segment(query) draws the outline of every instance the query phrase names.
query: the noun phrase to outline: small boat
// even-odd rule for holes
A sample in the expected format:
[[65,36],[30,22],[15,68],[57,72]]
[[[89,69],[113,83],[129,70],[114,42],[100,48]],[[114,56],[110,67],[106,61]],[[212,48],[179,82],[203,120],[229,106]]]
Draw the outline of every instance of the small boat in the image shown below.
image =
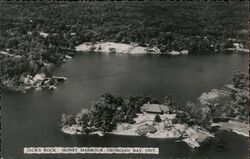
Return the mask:
[[176,140],[173,142],[180,143],[183,141],[181,140]]
[[52,77],[52,78],[60,82],[60,81],[64,81],[68,79],[65,77],[53,76]]

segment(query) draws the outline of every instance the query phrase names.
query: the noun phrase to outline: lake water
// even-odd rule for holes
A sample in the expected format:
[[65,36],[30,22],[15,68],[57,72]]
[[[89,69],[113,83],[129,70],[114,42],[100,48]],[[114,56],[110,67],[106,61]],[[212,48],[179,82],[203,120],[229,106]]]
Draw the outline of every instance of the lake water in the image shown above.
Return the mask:
[[[120,158],[129,159],[150,159],[185,158],[213,158],[238,159],[247,158],[248,154],[248,139],[230,132],[221,132],[208,144],[197,149],[193,150],[185,143],[177,143],[167,139],[151,139],[143,137],[139,137],[117,136],[109,135],[102,137],[94,135],[83,135],[73,136],[62,133],[58,127],[58,123],[62,113],[75,113],[79,111],[83,108],[89,108],[92,101],[96,100],[105,92],[109,92],[115,95],[138,95],[142,94],[153,95],[162,101],[166,94],[172,94],[178,104],[184,104],[189,100],[194,102],[202,92],[207,92],[214,88],[220,88],[224,85],[231,82],[231,75],[234,70],[238,70],[247,71],[248,58],[247,54],[231,54],[195,55],[171,57],[167,56],[148,55],[140,56],[118,55],[94,54],[84,53],[76,56],[60,67],[55,71],[54,75],[66,76],[68,80],[59,85],[57,89],[53,91],[47,90],[30,90],[25,93],[5,90],[2,90],[2,149],[4,158],[34,158],[38,155],[23,155],[23,147],[28,147],[39,146],[43,147],[50,146],[76,146],[80,147],[91,146],[126,146],[159,147],[160,151],[160,155],[130,155],[130,157],[123,155],[59,155],[43,155],[39,157],[62,158],[74,158],[95,159],[101,158],[110,159]],[[227,143],[227,149],[222,152],[216,151],[215,144],[219,140]]]

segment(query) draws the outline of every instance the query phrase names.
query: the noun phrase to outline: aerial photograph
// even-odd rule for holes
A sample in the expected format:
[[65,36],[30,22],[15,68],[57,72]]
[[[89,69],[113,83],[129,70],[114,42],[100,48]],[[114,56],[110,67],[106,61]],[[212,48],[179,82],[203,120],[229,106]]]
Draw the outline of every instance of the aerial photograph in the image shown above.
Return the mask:
[[249,43],[249,1],[155,1],[150,1],[38,1],[0,1],[0,51],[1,111],[1,159],[187,159],[249,159],[249,153]]

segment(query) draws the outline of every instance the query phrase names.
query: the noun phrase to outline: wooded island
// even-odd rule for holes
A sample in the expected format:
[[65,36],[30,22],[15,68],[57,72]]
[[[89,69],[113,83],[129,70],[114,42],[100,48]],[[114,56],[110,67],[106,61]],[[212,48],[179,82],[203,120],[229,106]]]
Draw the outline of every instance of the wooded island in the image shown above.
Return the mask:
[[192,147],[198,147],[214,135],[218,129],[222,129],[231,130],[241,135],[249,136],[248,117],[248,110],[249,97],[248,93],[249,75],[243,72],[235,71],[232,78],[233,84],[226,85],[221,89],[214,89],[207,93],[203,93],[196,102],[187,102],[185,106],[176,104],[170,95],[166,96],[163,103],[152,97],[148,96],[136,96],[116,97],[108,93],[103,94],[99,100],[92,103],[91,110],[84,109],[75,116],[63,114],[61,121],[61,127],[63,132],[70,134],[97,134],[102,135],[109,133],[119,135],[137,135],[155,138],[165,138],[180,139],[188,144]]

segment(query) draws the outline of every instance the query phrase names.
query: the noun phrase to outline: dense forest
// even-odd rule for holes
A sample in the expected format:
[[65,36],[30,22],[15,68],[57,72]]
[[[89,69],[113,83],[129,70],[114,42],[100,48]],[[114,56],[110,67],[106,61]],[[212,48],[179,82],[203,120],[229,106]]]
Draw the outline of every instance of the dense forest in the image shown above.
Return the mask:
[[[117,97],[107,93],[103,94],[99,100],[94,102],[90,110],[84,109],[75,116],[63,114],[61,120],[61,127],[76,125],[81,126],[84,133],[88,133],[94,131],[110,132],[114,130],[119,123],[127,123],[134,124],[134,118],[141,113],[141,108],[144,104],[149,102],[152,104],[162,104],[170,108],[170,113],[176,114],[176,118],[173,120],[173,124],[180,123],[184,123],[190,126],[195,125],[199,125],[209,130],[211,129],[212,122],[216,122],[219,120],[233,120],[245,123],[248,123],[248,111],[249,95],[248,97],[249,74],[237,71],[233,73],[231,85],[227,85],[223,88],[219,90],[213,90],[207,93],[203,93],[195,103],[187,102],[185,106],[176,104],[171,95],[166,96],[163,102],[161,102],[155,98],[150,96],[135,96]],[[161,121],[158,115],[155,118],[155,122]]]
[[73,54],[74,47],[84,42],[88,42],[109,41],[125,43],[135,42],[142,46],[157,46],[163,52],[171,50],[180,50],[187,49],[192,53],[199,53],[212,51],[221,49],[231,47],[232,42],[238,42],[247,45],[248,30],[248,2],[239,2],[187,2],[183,3],[173,2],[26,2],[2,2],[0,5],[0,36],[1,66],[1,83],[7,83],[14,86],[22,85],[24,77],[38,73],[44,73],[49,77],[54,67],[64,61],[66,55]]

